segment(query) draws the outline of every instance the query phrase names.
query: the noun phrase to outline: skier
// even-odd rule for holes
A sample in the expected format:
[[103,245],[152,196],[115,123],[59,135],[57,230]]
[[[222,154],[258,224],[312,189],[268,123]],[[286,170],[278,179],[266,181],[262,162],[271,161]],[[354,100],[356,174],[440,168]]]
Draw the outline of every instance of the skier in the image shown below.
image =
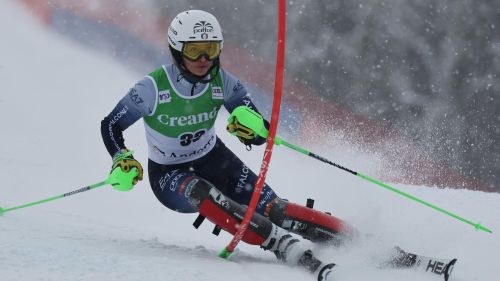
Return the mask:
[[[150,184],[157,199],[168,208],[181,213],[199,212],[201,218],[206,217],[220,228],[234,234],[250,200],[257,177],[216,135],[214,125],[219,110],[223,105],[230,113],[238,106],[246,106],[258,112],[246,89],[238,79],[221,67],[220,56],[224,41],[220,25],[212,14],[198,9],[179,13],[173,20],[167,31],[169,47],[174,62],[158,68],[136,83],[101,123],[101,131],[104,143],[112,158],[112,172],[128,173],[134,168],[138,171],[130,188],[143,178],[143,168],[125,145],[122,132],[139,119],[143,118],[148,146],[148,172]],[[340,241],[342,236],[350,235],[351,230],[344,222],[330,215],[282,199],[266,184],[248,230],[242,240],[274,252],[279,259],[288,263],[301,265],[317,275],[319,280],[325,280],[335,264],[321,262],[305,247],[302,239],[293,233],[315,242]],[[266,141],[236,120],[227,127],[245,146],[260,145]],[[130,189],[125,185],[116,184],[115,188],[121,190]]]

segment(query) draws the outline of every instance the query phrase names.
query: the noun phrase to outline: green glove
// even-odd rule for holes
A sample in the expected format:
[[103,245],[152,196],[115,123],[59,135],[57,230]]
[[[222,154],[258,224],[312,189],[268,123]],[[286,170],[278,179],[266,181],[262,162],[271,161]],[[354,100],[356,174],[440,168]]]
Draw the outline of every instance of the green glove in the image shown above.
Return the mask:
[[233,122],[227,125],[226,130],[230,133],[236,136],[240,141],[246,145],[253,144],[253,142],[257,137],[256,133],[251,129],[245,126],[238,122],[238,118],[234,117]]
[[132,156],[133,152],[126,149],[124,149],[119,152],[113,157],[113,163],[110,175],[108,178],[108,180],[115,189],[122,191],[128,191],[132,189],[135,184],[139,181],[143,179],[143,169],[141,164],[136,160]]

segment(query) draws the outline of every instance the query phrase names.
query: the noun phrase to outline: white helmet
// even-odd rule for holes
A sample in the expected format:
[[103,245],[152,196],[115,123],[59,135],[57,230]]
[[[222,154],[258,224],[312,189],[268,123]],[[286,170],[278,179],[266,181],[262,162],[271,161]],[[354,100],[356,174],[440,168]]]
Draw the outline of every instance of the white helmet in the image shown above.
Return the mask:
[[174,49],[182,53],[183,42],[198,41],[220,41],[220,49],[222,49],[223,43],[223,37],[220,25],[216,18],[210,13],[200,10],[190,10],[179,13],[173,20],[168,29],[168,37],[169,45]]

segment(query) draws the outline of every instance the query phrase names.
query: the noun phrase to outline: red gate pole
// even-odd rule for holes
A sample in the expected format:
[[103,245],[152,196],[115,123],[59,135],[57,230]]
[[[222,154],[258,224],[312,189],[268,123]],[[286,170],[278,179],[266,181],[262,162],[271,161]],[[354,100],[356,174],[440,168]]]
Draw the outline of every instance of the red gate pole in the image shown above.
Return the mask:
[[256,182],[250,202],[243,219],[238,229],[230,243],[222,250],[219,256],[224,258],[228,258],[242,239],[246,232],[257,205],[263,187],[270,162],[278,124],[283,84],[284,62],[286,23],[286,0],[278,0],[278,30],[277,53],[274,94],[272,114],[267,142],[260,170],[259,176]]

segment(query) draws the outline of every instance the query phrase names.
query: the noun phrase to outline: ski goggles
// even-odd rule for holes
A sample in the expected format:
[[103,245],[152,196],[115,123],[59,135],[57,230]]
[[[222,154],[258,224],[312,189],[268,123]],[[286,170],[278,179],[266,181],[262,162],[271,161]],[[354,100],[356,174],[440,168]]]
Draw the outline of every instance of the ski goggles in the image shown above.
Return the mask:
[[217,58],[220,54],[221,48],[221,42],[217,41],[206,41],[202,42],[184,42],[182,49],[182,55],[189,60],[195,61],[204,56],[209,60],[213,60]]

